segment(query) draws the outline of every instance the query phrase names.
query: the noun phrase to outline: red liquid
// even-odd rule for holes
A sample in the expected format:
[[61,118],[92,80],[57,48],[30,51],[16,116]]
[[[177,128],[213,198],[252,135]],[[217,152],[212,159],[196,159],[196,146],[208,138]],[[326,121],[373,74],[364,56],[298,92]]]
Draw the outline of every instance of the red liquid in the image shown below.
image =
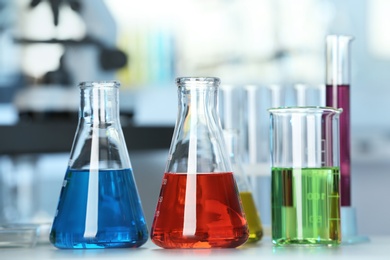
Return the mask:
[[151,231],[151,239],[157,245],[164,248],[208,248],[212,247],[225,248],[230,248],[239,246],[246,242],[249,236],[249,233],[246,219],[244,215],[236,184],[231,172],[224,173],[196,174],[196,227],[195,234],[190,236],[183,236],[184,211],[187,180],[187,174],[183,174],[165,173],[164,176],[154,219]]
[[342,85],[337,85],[337,97],[338,98],[334,99],[333,92],[333,85],[326,85],[326,105],[337,108],[341,108],[344,110],[340,115],[340,172],[341,176],[340,185],[341,194],[340,198],[341,202],[341,206],[351,206],[351,191],[350,187],[351,183],[350,172],[350,86],[346,84]]

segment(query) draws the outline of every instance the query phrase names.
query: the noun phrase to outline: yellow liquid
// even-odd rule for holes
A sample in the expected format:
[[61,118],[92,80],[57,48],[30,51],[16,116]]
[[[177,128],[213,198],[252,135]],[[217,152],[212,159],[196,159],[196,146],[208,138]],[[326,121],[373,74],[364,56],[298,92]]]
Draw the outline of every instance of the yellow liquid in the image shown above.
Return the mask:
[[240,197],[242,201],[244,212],[246,216],[247,221],[249,230],[249,237],[247,243],[253,243],[258,241],[262,239],[263,234],[263,230],[260,218],[254,202],[253,197],[251,192],[240,192]]

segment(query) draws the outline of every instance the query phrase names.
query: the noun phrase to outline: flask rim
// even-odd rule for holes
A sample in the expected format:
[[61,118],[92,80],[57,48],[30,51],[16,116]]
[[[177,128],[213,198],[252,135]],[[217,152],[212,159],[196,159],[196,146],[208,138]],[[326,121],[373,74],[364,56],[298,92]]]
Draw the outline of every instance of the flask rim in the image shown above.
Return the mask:
[[197,84],[212,85],[217,86],[219,85],[221,81],[220,78],[216,77],[180,77],[176,78],[176,84],[179,86],[186,84]]
[[93,88],[119,88],[120,86],[120,82],[116,80],[109,80],[105,81],[83,81],[78,84],[78,85],[80,89]]

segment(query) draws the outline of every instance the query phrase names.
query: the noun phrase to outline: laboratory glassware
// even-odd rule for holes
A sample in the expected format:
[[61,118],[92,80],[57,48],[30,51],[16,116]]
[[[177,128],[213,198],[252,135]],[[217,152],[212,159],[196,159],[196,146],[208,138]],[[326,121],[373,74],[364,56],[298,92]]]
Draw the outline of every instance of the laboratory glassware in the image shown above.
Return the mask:
[[[261,240],[264,221],[263,215],[268,222],[266,224],[271,225],[271,210],[270,188],[271,176],[269,170],[268,129],[268,112],[266,108],[270,107],[268,97],[268,89],[255,85],[235,85],[223,84],[220,88],[219,111],[226,144],[230,154],[234,174],[235,174],[248,223],[250,233],[249,242]],[[254,209],[247,212],[251,199],[255,202]],[[241,175],[245,175],[245,180],[243,183],[238,179]],[[250,195],[251,198],[245,195]]]
[[71,152],[68,166],[63,183],[50,235],[50,243],[59,248],[102,248],[125,247],[139,247],[148,240],[148,231],[140,199],[134,178],[131,164],[119,119],[119,89],[120,83],[115,81],[106,81],[104,82],[83,82],[79,84],[80,92],[80,101],[79,120]]
[[298,244],[311,244],[338,245],[341,241],[340,212],[340,193],[339,183],[340,179],[339,158],[339,115],[343,110],[327,107],[283,107],[269,109],[270,115],[270,140],[272,179],[272,242],[277,245]]
[[337,108],[342,108],[343,112],[340,116],[340,163],[341,179],[340,183],[341,189],[341,206],[351,206],[351,163],[350,159],[351,154],[350,149],[351,149],[350,136],[351,132],[350,127],[350,44],[353,39],[353,37],[342,35],[328,35],[326,38],[326,106]]
[[234,176],[237,183],[239,193],[242,203],[244,212],[247,220],[249,231],[249,237],[247,243],[253,243],[259,241],[263,236],[263,228],[261,223],[261,219],[254,200],[252,191],[247,174],[244,170],[243,167],[239,151],[238,140],[239,142],[239,131],[236,129],[224,129],[223,133],[226,145],[233,171]]
[[312,85],[300,83],[298,83],[293,85],[294,90],[296,97],[296,104],[293,106],[325,106],[325,88],[326,88],[324,84],[316,85]]
[[178,87],[178,115],[173,135],[154,218],[151,230],[151,239],[157,245],[164,248],[230,248],[240,246],[247,241],[249,234],[247,223],[228,155],[225,146],[219,117],[217,113],[217,98],[220,79],[211,77],[202,78],[183,77],[175,79]]

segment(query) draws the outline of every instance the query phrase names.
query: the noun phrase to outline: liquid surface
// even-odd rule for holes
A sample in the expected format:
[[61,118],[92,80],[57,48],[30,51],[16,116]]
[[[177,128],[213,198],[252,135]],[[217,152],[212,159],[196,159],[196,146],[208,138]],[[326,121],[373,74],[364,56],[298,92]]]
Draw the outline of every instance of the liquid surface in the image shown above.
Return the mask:
[[[99,248],[122,247],[136,247],[140,246],[146,242],[148,237],[148,232],[141,205],[131,169],[117,170],[107,170],[96,172],[98,176],[95,189],[89,185],[90,181],[90,173],[88,170],[78,171],[68,169],[61,192],[56,215],[50,235],[50,240],[53,245],[59,248]],[[94,208],[94,204],[97,211],[90,210],[87,218],[87,207]]]
[[339,118],[340,128],[340,163],[341,181],[340,185],[341,193],[341,206],[351,206],[351,194],[350,163],[350,99],[350,85],[337,85],[337,98],[335,98],[332,85],[326,85],[326,105],[337,108],[342,108],[343,112],[341,113]]
[[339,181],[340,177],[338,168],[304,168],[300,169],[282,168],[272,168],[272,233],[273,243],[280,245],[283,244],[321,244],[336,245],[340,243],[341,239],[340,214]]
[[261,239],[263,235],[263,231],[259,214],[255,205],[252,194],[251,192],[240,192],[240,195],[242,202],[243,207],[247,221],[249,230],[249,238],[247,242],[248,243],[256,242],[260,240],[262,240]]
[[[194,203],[194,205],[186,205],[187,174],[183,174],[165,173],[163,178],[162,185],[151,232],[151,239],[157,245],[164,248],[207,248],[216,247],[223,248],[236,247],[246,242],[249,235],[247,223],[243,213],[235,181],[231,172],[224,173],[196,174],[192,180],[196,180],[195,187],[194,194],[189,194],[191,198],[187,203]],[[194,233],[190,235],[184,234],[184,221],[195,220],[185,224],[194,226]],[[196,209],[193,215],[187,216],[185,212],[185,206],[192,206]]]

